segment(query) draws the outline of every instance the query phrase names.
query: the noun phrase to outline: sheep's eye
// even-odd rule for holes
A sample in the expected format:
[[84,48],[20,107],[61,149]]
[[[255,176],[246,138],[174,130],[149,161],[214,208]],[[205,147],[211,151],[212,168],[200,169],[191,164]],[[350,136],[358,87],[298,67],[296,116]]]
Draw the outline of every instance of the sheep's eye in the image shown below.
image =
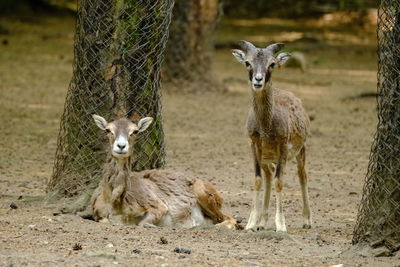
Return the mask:
[[131,134],[137,134],[139,131],[138,130],[134,130]]
[[277,63],[271,63],[270,66],[270,68],[274,68],[276,64]]
[[247,61],[245,61],[245,65],[246,67],[250,67],[250,63]]
[[105,130],[107,134],[112,132],[109,130],[111,129],[107,129]]

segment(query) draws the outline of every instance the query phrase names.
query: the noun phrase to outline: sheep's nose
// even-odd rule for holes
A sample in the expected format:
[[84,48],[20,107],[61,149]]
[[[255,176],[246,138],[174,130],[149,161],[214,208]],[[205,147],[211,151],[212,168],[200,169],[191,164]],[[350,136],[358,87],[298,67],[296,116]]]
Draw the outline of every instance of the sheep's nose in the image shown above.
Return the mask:
[[117,144],[117,147],[121,150],[122,150],[127,146],[124,144]]
[[263,77],[263,76],[261,73],[257,73],[255,76],[255,80],[258,82],[262,81]]

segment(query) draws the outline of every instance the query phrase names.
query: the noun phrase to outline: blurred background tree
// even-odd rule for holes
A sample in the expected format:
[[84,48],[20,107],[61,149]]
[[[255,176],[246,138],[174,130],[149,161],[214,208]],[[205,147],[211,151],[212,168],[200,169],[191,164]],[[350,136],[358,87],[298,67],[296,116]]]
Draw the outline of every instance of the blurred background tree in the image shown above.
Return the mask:
[[[221,85],[213,74],[212,69],[213,41],[214,32],[223,13],[225,18],[257,18],[266,17],[299,18],[319,17],[327,13],[338,11],[358,11],[358,24],[362,26],[367,8],[376,8],[378,4],[376,0],[277,0],[273,1],[257,0],[190,0],[176,0],[170,30],[170,36],[165,57],[163,72],[163,80],[171,83],[180,91],[191,91],[211,89]],[[21,12],[55,10],[69,10],[76,11],[76,0],[0,0],[0,13]]]
[[224,12],[227,17],[245,17],[249,18],[272,17],[284,17],[286,18],[319,16],[329,12],[340,11],[355,11],[364,9],[377,7],[377,0],[297,0],[277,0],[273,1],[257,0],[249,0],[245,1],[239,0],[224,0]]
[[183,0],[175,0],[172,22],[170,26],[170,37],[165,56],[164,73],[164,81],[175,83],[173,87],[180,91],[194,91],[198,89],[202,90],[215,88],[216,79],[213,75],[212,68],[212,37],[221,15],[221,11],[222,4],[220,0],[195,0],[191,1]]
[[58,10],[69,10],[76,11],[77,4],[75,0],[16,0],[18,1],[12,0],[0,0],[0,13],[18,12],[22,13],[26,12],[47,11],[60,9]]
[[[244,1],[240,0],[208,0],[204,1],[196,0],[190,1],[176,0],[176,8],[174,16],[177,20],[182,20],[186,15],[186,19],[195,19],[195,15],[202,14],[211,19],[214,13],[213,6],[223,4],[224,15],[228,17],[245,17],[249,18],[270,17],[306,17],[322,15],[328,12],[341,11],[356,11],[368,8],[376,8],[379,2],[375,0],[277,0],[273,1],[257,0],[248,0]],[[9,12],[15,10],[35,10],[50,7],[58,7],[76,10],[76,0],[70,0],[0,0],[0,13]],[[204,17],[203,15],[203,22],[207,23]]]

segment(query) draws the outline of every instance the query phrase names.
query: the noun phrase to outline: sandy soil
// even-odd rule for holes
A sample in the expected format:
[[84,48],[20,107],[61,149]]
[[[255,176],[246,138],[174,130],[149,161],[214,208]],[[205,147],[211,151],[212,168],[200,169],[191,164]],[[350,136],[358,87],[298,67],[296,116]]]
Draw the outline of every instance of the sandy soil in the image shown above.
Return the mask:
[[[10,34],[0,36],[0,186],[0,264],[5,266],[190,266],[325,266],[340,264],[347,266],[395,266],[400,256],[375,258],[366,253],[350,251],[352,234],[367,166],[370,147],[376,124],[376,104],[374,98],[358,98],[358,94],[375,91],[376,84],[376,63],[374,43],[364,41],[375,36],[359,37],[360,43],[354,44],[357,34],[332,30],[336,35],[353,37],[347,45],[342,39],[336,42],[291,44],[288,48],[303,50],[309,60],[309,69],[304,73],[297,69],[283,69],[274,73],[274,85],[291,91],[301,98],[312,120],[312,134],[308,144],[307,167],[310,179],[310,196],[314,227],[310,230],[302,229],[300,191],[293,162],[289,162],[284,184],[284,207],[288,231],[287,235],[275,233],[273,224],[274,200],[271,204],[269,229],[259,232],[233,231],[211,228],[194,229],[148,228],[102,224],[82,219],[74,215],[53,213],[65,202],[50,204],[39,201],[45,193],[46,182],[51,173],[61,112],[72,69],[73,18],[38,17],[34,19],[0,19],[1,25],[9,29]],[[216,185],[225,198],[225,210],[238,218],[245,224],[251,208],[253,168],[244,127],[250,96],[244,68],[234,61],[228,50],[219,50],[216,55],[215,72],[226,85],[227,91],[217,90],[213,93],[183,94],[163,92],[165,130],[167,138],[168,167],[200,176]],[[260,39],[249,27],[242,26],[236,33],[230,32],[232,39]],[[173,252],[176,247],[190,250],[190,254]],[[219,34],[230,29],[225,24]],[[248,27],[247,35],[237,36]],[[265,41],[271,40],[263,32]]]

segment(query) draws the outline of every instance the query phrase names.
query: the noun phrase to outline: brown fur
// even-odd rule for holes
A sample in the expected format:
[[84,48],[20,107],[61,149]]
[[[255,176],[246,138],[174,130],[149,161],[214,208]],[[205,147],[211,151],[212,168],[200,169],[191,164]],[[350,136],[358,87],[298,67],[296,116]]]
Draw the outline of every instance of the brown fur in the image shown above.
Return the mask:
[[[250,109],[247,121],[247,128],[249,136],[260,153],[258,157],[260,164],[267,163],[279,163],[280,158],[284,157],[290,159],[297,155],[302,147],[305,145],[306,139],[309,132],[309,127],[310,123],[307,115],[299,99],[289,92],[270,87],[260,92],[253,92],[253,104]],[[285,149],[284,146],[290,144],[294,147],[286,152],[292,152],[292,154],[283,154]]]
[[[93,194],[86,212],[91,214],[96,221],[107,221],[114,218],[123,223],[131,223],[140,225],[151,224],[161,226],[165,225],[189,227],[197,225],[197,220],[194,224],[192,218],[200,218],[194,213],[200,212],[215,224],[218,223],[232,229],[237,225],[235,220],[221,211],[223,200],[215,188],[209,183],[199,179],[191,178],[182,173],[169,170],[147,170],[139,172],[131,171],[130,157],[120,158],[116,157],[111,154],[103,170],[103,179]],[[124,128],[129,128],[134,123],[124,119],[109,123],[110,127],[115,127],[114,131],[127,132]],[[111,149],[116,137],[110,136]],[[133,137],[128,139],[131,148],[135,138]],[[198,225],[204,222],[199,219]]]
[[[246,126],[251,142],[255,168],[255,178],[254,183],[255,197],[251,214],[246,229],[265,228],[268,216],[268,209],[273,175],[276,192],[277,211],[275,220],[278,231],[286,231],[285,221],[281,201],[281,192],[283,188],[283,183],[282,179],[287,161],[296,157],[299,177],[303,199],[303,206],[304,228],[312,227],[308,200],[307,177],[305,169],[305,146],[310,126],[309,118],[304,109],[300,100],[291,93],[286,91],[277,89],[272,86],[271,77],[274,67],[283,65],[290,56],[287,52],[274,56],[284,45],[280,43],[271,45],[265,48],[258,48],[246,41],[242,41],[241,45],[245,52],[238,50],[232,50],[233,54],[241,63],[245,64],[249,72],[249,81],[252,85],[252,97],[253,101],[249,111]],[[264,173],[264,196],[260,206],[260,192],[262,179],[261,169]]]

